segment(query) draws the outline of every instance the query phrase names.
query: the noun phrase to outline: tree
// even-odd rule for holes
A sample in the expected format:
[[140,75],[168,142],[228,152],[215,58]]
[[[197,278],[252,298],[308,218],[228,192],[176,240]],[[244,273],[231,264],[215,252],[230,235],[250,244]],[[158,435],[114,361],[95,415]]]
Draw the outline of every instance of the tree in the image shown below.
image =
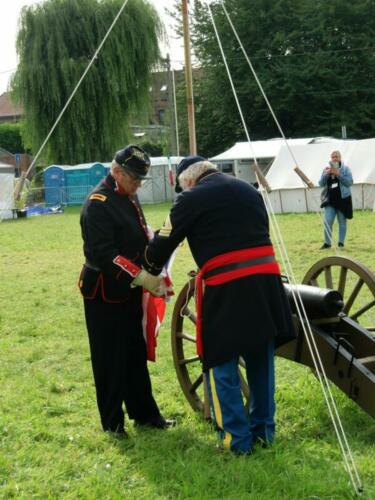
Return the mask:
[[19,123],[9,124],[0,124],[0,147],[14,154],[19,153],[25,152],[24,147],[22,142],[20,125]]
[[[50,139],[43,154],[46,159],[55,163],[73,164],[89,161],[111,159],[115,150],[124,146],[129,140],[129,116],[135,108],[145,105],[148,95],[151,68],[159,60],[158,37],[162,34],[161,22],[154,8],[144,0],[129,0],[117,23]],[[35,154],[47,135],[122,5],[124,0],[47,0],[43,3],[23,8],[17,40],[17,49],[20,61],[13,83],[14,95],[22,102],[25,112],[26,143]]]
[[[375,58],[373,48],[375,29],[375,0],[334,0],[330,2],[303,0],[232,0],[225,4],[242,42],[250,58],[287,137],[306,137],[322,135],[340,136],[342,123],[346,125],[350,137],[363,138],[374,136],[375,128],[374,116],[375,110],[374,91],[370,83],[375,79]],[[207,155],[216,154],[235,142],[246,138],[205,2],[196,0],[191,32],[194,51],[202,67],[202,74],[195,92],[197,138],[199,153]],[[221,7],[221,2],[215,1],[211,6],[247,125],[252,139],[265,139],[280,135]]]

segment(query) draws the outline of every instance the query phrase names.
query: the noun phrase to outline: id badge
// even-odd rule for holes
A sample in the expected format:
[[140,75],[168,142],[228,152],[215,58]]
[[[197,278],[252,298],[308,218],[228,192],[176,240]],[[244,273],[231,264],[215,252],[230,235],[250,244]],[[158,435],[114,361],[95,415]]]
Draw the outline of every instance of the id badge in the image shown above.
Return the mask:
[[334,188],[337,188],[338,187],[338,183],[336,182],[335,184],[334,182],[331,186],[332,190]]

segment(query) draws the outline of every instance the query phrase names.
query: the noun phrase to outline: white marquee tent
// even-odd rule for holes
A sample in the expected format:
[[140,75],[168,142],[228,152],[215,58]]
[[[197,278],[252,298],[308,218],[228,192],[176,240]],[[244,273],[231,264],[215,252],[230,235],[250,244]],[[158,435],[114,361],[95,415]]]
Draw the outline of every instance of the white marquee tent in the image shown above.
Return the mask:
[[321,189],[318,184],[323,168],[328,165],[331,152],[336,149],[341,152],[343,162],[352,169],[354,183],[352,189],[353,208],[358,209],[373,209],[375,197],[375,139],[368,139],[364,140],[335,140],[328,143],[321,143],[289,146],[296,160],[299,167],[313,183],[316,187],[310,189],[306,187],[298,175],[294,172],[295,163],[287,146],[282,146],[269,171],[266,178],[272,190],[270,197],[275,213],[288,212],[303,212],[320,210],[320,197]]
[[0,219],[7,219],[13,217],[14,201],[14,195],[13,197],[14,188],[15,170],[14,166],[6,164],[0,164]]
[[[278,154],[281,147],[285,144],[285,140],[281,138],[274,138],[268,140],[248,142],[238,142],[232,147],[220,154],[210,159],[213,163],[217,164],[219,169],[226,173],[232,174],[239,178],[251,183],[256,181],[255,175],[250,167],[254,162],[254,155],[258,162],[260,168],[265,175],[272,162]],[[324,137],[319,137],[315,138],[288,139],[288,144],[293,146],[298,145],[303,145],[312,143],[330,141],[335,139]]]

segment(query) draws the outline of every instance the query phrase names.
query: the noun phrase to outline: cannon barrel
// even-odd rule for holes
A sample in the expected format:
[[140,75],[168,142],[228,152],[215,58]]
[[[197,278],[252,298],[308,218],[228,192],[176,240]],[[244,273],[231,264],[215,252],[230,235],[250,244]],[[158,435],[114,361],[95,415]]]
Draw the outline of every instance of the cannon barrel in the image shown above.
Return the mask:
[[334,290],[307,285],[299,284],[297,285],[283,284],[293,313],[296,313],[296,307],[293,295],[299,294],[304,305],[308,318],[311,319],[324,318],[337,316],[338,313],[341,312],[344,306],[343,297],[338,291]]

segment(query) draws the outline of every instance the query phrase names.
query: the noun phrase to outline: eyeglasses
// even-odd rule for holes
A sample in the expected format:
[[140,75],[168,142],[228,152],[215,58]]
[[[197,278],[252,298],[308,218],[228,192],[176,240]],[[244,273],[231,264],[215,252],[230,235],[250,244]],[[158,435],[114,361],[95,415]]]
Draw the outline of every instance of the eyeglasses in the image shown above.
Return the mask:
[[123,175],[127,175],[133,182],[142,183],[143,181],[143,179],[139,176],[127,170],[122,172]]

